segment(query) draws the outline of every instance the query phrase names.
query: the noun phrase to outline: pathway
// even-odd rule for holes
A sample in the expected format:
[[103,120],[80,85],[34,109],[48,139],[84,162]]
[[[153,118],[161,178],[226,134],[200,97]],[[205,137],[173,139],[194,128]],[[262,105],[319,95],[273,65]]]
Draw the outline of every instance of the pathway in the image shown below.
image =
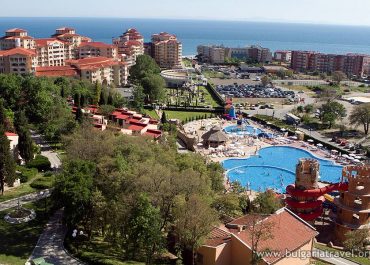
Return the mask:
[[332,264],[339,265],[358,265],[358,263],[353,262],[349,260],[339,257],[338,256],[340,255],[335,255],[332,253],[331,253],[321,250],[314,248],[313,251],[313,256],[319,259]]
[[41,154],[49,159],[52,168],[57,169],[61,167],[61,161],[57,153],[53,151],[51,147],[44,139],[42,135],[35,132],[36,131],[31,131],[32,138],[36,144],[38,144],[41,148]]
[[39,239],[36,246],[33,251],[30,259],[34,259],[36,258],[43,257],[46,261],[55,265],[76,265],[85,264],[70,255],[65,249],[63,244],[66,233],[66,227],[62,223],[63,213],[63,209],[60,209],[51,217]]
[[41,191],[32,193],[9,200],[5,201],[0,203],[0,211],[2,211],[16,207],[18,204],[18,200],[21,205],[27,203],[33,202],[41,199],[49,197],[51,194],[52,189],[46,189]]

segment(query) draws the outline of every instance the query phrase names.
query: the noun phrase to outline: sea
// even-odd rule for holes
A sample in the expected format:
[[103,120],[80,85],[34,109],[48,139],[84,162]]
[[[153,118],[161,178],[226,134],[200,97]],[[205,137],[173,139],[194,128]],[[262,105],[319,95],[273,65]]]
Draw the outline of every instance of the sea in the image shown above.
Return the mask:
[[7,29],[16,27],[28,30],[30,36],[41,38],[49,37],[54,33],[56,28],[64,26],[74,27],[78,33],[92,38],[96,41],[111,43],[113,38],[118,37],[128,28],[136,28],[144,35],[145,41],[149,41],[152,34],[164,31],[177,35],[178,39],[183,43],[183,55],[189,56],[196,54],[196,47],[201,44],[220,45],[232,47],[244,47],[250,45],[259,45],[269,48],[273,51],[278,50],[307,50],[338,54],[353,53],[370,54],[370,27],[360,26],[350,26],[307,24],[279,23],[263,22],[231,21],[180,20],[154,19],[108,18],[14,18],[0,17],[0,34]]

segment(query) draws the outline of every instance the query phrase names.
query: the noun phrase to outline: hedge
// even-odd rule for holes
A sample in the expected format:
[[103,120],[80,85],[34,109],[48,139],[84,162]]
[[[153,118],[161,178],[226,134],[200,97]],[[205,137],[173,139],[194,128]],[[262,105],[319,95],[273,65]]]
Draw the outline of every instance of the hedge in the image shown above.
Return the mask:
[[38,172],[37,168],[28,168],[20,166],[17,166],[17,171],[22,172],[19,175],[20,182],[23,183],[27,182],[28,181],[34,177],[38,174]]
[[35,189],[48,189],[52,187],[53,187],[54,179],[55,178],[38,178],[30,184],[31,187]]
[[40,155],[36,155],[36,157],[26,165],[29,168],[36,168],[40,171],[47,171],[51,169],[51,164],[47,157]]

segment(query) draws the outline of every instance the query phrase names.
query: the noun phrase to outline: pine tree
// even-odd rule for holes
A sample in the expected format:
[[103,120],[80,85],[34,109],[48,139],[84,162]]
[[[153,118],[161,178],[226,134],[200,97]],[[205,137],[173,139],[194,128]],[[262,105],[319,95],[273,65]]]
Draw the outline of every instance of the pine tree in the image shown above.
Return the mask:
[[28,122],[27,118],[24,111],[20,111],[16,113],[15,120],[15,127],[19,137],[18,147],[20,155],[25,161],[27,163],[33,159],[33,143],[29,129]]
[[95,105],[99,104],[101,97],[102,92],[102,88],[100,83],[96,82],[95,85],[95,98],[93,104],[97,104]]
[[74,105],[78,107],[80,107],[80,98],[81,98],[80,94],[76,93],[74,96]]
[[167,119],[165,112],[163,110],[163,113],[161,119],[161,123],[164,124],[168,122]]
[[83,122],[83,120],[84,116],[83,118],[83,113],[81,108],[78,108],[76,112],[76,119],[81,125]]
[[109,105],[114,105],[112,92],[110,91],[108,96],[107,103]]
[[10,151],[10,143],[5,134],[4,124],[1,124],[0,127],[0,190],[3,195],[5,183],[10,186],[12,186],[15,180],[15,163]]

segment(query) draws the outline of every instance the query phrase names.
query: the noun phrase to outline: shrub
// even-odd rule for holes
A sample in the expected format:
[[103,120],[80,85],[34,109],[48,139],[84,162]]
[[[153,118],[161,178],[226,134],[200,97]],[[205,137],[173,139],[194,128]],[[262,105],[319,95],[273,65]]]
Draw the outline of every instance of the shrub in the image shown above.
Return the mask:
[[54,179],[44,178],[38,178],[30,184],[31,187],[35,189],[47,189],[53,187],[53,185]]
[[40,171],[46,171],[51,169],[51,164],[47,157],[41,155],[37,155],[34,159],[27,164],[27,167],[30,168],[36,168]]
[[47,177],[53,177],[54,176],[53,172],[49,171],[47,172],[42,176]]
[[18,166],[17,169],[17,171],[21,172],[19,176],[20,182],[23,183],[24,183],[31,179],[37,175],[38,171],[36,168],[28,168],[20,166]]

